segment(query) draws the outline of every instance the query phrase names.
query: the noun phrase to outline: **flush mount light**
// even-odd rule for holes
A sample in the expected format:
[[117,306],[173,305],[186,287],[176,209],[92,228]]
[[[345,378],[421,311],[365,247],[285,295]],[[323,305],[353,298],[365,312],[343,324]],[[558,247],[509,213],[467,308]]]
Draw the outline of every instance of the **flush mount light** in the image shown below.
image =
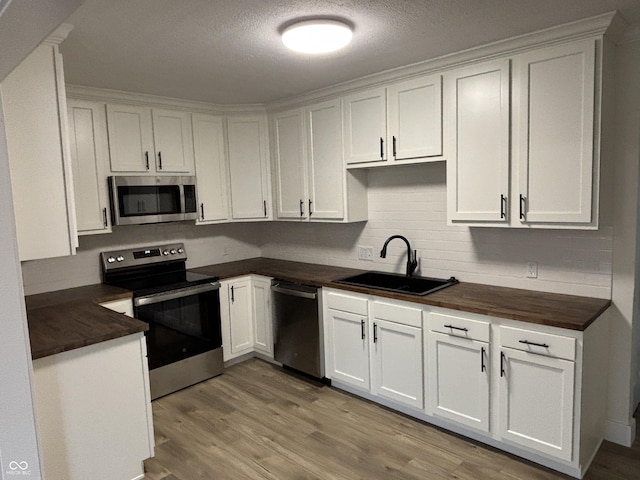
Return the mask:
[[322,19],[308,20],[295,23],[286,28],[282,34],[282,40],[285,46],[294,51],[303,53],[316,54],[326,53],[338,50],[344,47],[350,43],[352,36],[352,31],[351,27],[344,23],[336,20]]

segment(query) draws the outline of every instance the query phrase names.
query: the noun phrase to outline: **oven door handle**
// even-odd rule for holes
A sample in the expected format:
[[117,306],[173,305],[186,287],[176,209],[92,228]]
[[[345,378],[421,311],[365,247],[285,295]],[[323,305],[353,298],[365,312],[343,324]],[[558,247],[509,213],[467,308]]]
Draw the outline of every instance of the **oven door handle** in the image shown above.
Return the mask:
[[134,307],[136,307],[153,304],[176,299],[220,289],[220,282],[213,282],[211,283],[162,292],[138,297],[133,300]]

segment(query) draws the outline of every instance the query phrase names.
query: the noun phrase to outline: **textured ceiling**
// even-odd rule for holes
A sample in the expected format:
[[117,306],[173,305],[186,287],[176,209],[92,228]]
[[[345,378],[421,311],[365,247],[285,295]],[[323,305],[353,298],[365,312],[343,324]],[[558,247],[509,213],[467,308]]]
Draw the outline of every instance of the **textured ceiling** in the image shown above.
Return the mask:
[[[402,66],[498,40],[618,9],[630,24],[640,21],[640,0],[630,0],[283,0],[87,0],[67,21],[76,27],[61,46],[67,83],[225,104],[267,103],[395,67]],[[294,53],[283,48],[278,30],[293,19],[314,16],[330,16],[349,20],[355,27],[352,44],[343,51],[318,57]]]

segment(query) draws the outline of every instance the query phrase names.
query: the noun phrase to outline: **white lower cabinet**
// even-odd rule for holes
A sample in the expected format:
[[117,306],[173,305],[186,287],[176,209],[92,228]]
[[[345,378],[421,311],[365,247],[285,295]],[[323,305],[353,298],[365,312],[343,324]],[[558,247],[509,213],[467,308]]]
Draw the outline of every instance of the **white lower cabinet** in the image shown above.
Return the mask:
[[323,303],[326,373],[333,385],[418,418],[581,479],[603,440],[606,415],[606,400],[602,394],[606,387],[606,369],[608,313],[604,313],[584,331],[570,330],[441,308],[327,288],[323,288]]
[[[571,359],[556,358],[546,353],[554,348],[553,340],[571,345],[573,339],[548,335],[543,337],[539,333],[502,327],[501,332],[499,399],[499,434],[502,439],[566,460],[571,460],[573,449],[575,362]],[[517,330],[518,345],[523,348],[507,348],[512,345],[504,332]]]
[[270,278],[255,276],[245,276],[221,281],[220,298],[221,320],[223,347],[223,360],[227,361],[243,355],[252,353],[257,351],[269,357],[273,357],[273,345],[271,319]]
[[422,340],[421,309],[404,306],[402,302],[392,303],[371,301],[365,296],[353,296],[329,291],[323,299],[325,310],[324,322],[325,328],[326,363],[325,370],[329,378],[399,404],[421,409],[423,405]]
[[252,284],[253,325],[255,334],[254,345],[255,351],[272,358],[273,356],[273,334],[271,310],[271,278],[258,276],[252,276],[251,280]]
[[372,302],[372,333],[370,337],[373,342],[371,350],[372,393],[409,406],[421,409],[423,405],[422,340],[422,313],[420,309],[387,303]]

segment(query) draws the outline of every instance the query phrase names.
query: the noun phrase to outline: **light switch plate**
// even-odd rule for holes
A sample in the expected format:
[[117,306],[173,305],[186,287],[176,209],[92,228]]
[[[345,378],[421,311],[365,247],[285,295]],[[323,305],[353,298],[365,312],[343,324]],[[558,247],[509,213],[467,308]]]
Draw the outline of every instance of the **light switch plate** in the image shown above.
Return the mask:
[[358,246],[358,259],[364,261],[373,261],[373,247],[367,246]]

